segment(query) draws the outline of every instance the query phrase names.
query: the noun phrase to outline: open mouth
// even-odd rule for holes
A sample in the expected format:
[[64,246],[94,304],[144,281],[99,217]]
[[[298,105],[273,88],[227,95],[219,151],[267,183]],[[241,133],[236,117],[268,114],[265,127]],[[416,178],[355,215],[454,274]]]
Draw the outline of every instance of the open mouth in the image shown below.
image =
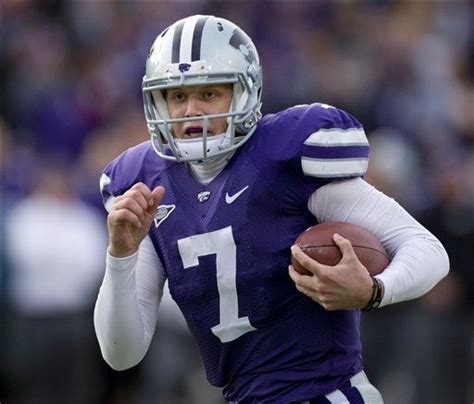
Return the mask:
[[203,136],[203,128],[201,127],[190,127],[185,130],[185,137],[188,138],[198,138]]

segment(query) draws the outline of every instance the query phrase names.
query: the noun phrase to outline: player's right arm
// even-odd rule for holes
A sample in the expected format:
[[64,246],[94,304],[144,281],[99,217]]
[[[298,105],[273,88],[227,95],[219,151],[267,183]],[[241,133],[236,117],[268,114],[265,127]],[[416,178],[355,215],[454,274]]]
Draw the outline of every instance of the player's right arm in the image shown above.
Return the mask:
[[109,239],[105,274],[96,303],[94,315],[94,322],[96,333],[104,360],[115,370],[123,370],[136,365],[146,354],[155,330],[159,305],[165,280],[164,268],[147,233],[153,220],[153,213],[163,196],[164,190],[161,186],[152,191],[143,184],[134,185],[122,195],[109,200],[106,205],[109,211],[108,221]]

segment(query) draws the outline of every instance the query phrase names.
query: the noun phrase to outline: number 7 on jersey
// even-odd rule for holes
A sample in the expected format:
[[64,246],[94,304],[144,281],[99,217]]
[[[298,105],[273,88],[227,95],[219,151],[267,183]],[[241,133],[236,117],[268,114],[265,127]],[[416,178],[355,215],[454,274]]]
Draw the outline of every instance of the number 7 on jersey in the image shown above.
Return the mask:
[[178,249],[185,269],[199,265],[198,257],[212,254],[216,254],[216,270],[217,284],[219,296],[219,324],[211,328],[211,332],[219,338],[221,342],[229,342],[238,338],[249,331],[257,330],[250,323],[248,317],[239,317],[238,302],[236,283],[237,262],[236,257],[236,245],[234,240],[231,226],[211,232],[192,236],[178,240]]

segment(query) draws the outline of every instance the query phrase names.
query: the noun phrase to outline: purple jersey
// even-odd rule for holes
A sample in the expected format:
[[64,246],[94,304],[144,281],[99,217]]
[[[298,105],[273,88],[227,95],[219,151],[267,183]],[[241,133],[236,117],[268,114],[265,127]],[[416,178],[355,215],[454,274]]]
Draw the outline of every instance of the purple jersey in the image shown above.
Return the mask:
[[186,165],[162,160],[157,156],[149,141],[129,149],[106,167],[105,174],[108,178],[103,188],[104,199],[122,194],[139,180],[152,188],[162,184],[166,191],[149,234],[165,269],[172,297],[178,304],[197,343],[210,384],[223,387],[227,401],[286,403],[306,400],[333,391],[362,369],[359,327],[360,311],[328,311],[298,291],[288,274],[290,247],[299,234],[316,222],[307,205],[309,196],[320,187],[335,179],[348,178],[363,175],[367,167],[369,148],[361,125],[347,113],[323,104],[296,107],[263,118],[253,136],[237,151],[223,171],[210,184],[204,185],[194,180]]

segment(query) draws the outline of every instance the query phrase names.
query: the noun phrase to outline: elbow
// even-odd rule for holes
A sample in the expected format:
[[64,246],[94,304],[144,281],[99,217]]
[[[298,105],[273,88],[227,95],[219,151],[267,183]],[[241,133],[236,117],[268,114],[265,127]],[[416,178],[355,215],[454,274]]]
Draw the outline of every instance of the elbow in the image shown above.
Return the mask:
[[144,337],[139,331],[135,332],[131,332],[139,327],[124,327],[124,321],[112,321],[101,314],[100,307],[96,305],[96,309],[94,315],[94,325],[96,336],[100,349],[102,357],[107,364],[114,370],[119,371],[123,371],[131,368],[140,363],[147,351],[149,344]]
[[102,356],[104,360],[113,370],[118,371],[124,371],[128,369],[132,368],[140,363],[144,356],[144,354],[137,355],[128,353],[125,351],[114,349],[103,349],[101,348]]
[[440,250],[441,248],[440,255],[440,263],[441,279],[447,276],[449,272],[450,268],[450,261],[449,256],[446,250],[442,244],[440,242]]
[[134,367],[135,366],[140,362],[134,363],[127,363],[115,362],[104,357],[105,362],[115,371],[124,371]]
[[117,338],[107,333],[102,329],[96,325],[96,335],[102,357],[107,364],[115,371],[123,371],[132,368],[141,362],[146,353],[146,347],[135,343],[129,339]]
[[448,254],[445,248],[440,241],[436,237],[432,241],[430,249],[426,251],[431,258],[429,259],[430,265],[432,269],[433,277],[434,284],[436,284],[449,274],[450,266],[450,262]]
[[109,366],[111,368],[115,371],[124,371],[131,368],[136,365],[130,364],[115,362],[104,356],[103,355],[104,360]]

